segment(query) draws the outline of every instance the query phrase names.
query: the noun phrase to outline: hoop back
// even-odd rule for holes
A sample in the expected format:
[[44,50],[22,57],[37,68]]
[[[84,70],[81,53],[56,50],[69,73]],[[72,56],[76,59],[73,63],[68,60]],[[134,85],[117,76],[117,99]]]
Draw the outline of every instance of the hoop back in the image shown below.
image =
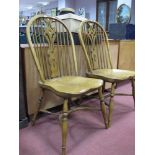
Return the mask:
[[80,41],[85,54],[88,66],[88,70],[91,71],[96,69],[111,68],[112,68],[111,58],[110,56],[109,49],[109,45],[107,35],[102,26],[97,23],[98,22],[91,21],[87,20],[89,21],[83,21],[80,26],[79,35]]
[[73,40],[71,32],[68,29],[63,22],[58,19],[51,17],[50,17],[43,15],[35,15],[29,22],[26,31],[28,42],[30,46],[32,53],[34,59],[42,81],[53,78],[64,76],[73,75],[77,75],[77,63],[75,53],[75,49]]

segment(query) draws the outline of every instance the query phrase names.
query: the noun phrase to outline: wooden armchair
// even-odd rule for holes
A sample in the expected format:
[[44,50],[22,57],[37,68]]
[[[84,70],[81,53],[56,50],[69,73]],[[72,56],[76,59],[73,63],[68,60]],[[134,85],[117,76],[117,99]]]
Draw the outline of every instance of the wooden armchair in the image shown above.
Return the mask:
[[[135,75],[134,71],[123,70],[117,69],[113,69],[110,55],[109,51],[109,47],[108,38],[106,33],[103,28],[99,23],[92,21],[86,20],[88,21],[83,21],[80,26],[79,32],[79,36],[82,47],[85,54],[86,59],[88,68],[87,76],[93,78],[100,79],[104,80],[103,89],[103,93],[105,88],[105,83],[108,82],[112,84],[111,86],[109,106],[108,126],[109,128],[111,124],[111,123],[113,107],[113,99],[114,95],[132,95],[135,101]],[[120,82],[126,80],[131,80],[132,88],[132,94],[116,94],[115,91],[116,85],[119,81]]]
[[[102,87],[103,81],[98,79],[89,78],[78,76],[77,69],[77,64],[74,45],[73,40],[71,33],[68,29],[63,22],[55,18],[50,17],[43,15],[36,15],[29,21],[26,30],[27,39],[36,65],[40,76],[39,84],[42,89],[42,94],[39,100],[39,104],[37,104],[37,109],[32,120],[33,124],[34,124],[38,113],[41,109],[42,101],[44,93],[46,89],[51,91],[60,97],[64,99],[63,107],[63,111],[59,117],[61,121],[62,133],[62,155],[66,155],[66,142],[68,126],[68,115],[72,112],[78,110],[87,109],[91,109],[94,107],[77,107],[74,109],[69,109],[69,101],[74,97],[79,97],[95,90],[98,90],[102,114],[106,128],[107,128],[106,113],[106,108],[102,96]],[[46,112],[50,113],[49,111]]]

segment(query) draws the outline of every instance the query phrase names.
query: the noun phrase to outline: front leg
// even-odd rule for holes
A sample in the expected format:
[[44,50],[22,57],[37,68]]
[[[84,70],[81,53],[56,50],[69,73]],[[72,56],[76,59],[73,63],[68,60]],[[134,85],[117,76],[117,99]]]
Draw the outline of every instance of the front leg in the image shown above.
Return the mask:
[[61,122],[62,132],[62,155],[66,155],[66,144],[67,140],[68,126],[68,99],[66,99],[64,100],[63,109],[63,113],[61,118],[62,124]]
[[[100,102],[100,105],[102,114],[106,128],[108,128],[108,125],[106,115],[106,106],[104,100],[104,95],[102,93],[102,88],[101,86],[98,90]],[[105,86],[105,81],[104,83],[104,88]]]
[[108,129],[111,125],[112,118],[113,108],[113,99],[116,85],[116,83],[112,83],[110,95],[109,107],[109,111],[108,122]]

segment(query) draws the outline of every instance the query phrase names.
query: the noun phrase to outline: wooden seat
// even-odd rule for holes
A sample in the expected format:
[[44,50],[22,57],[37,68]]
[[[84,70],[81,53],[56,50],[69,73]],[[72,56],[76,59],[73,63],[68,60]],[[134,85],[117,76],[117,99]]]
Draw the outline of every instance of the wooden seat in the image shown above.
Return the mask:
[[53,91],[58,95],[62,97],[68,97],[72,95],[73,96],[77,96],[83,94],[84,94],[98,88],[102,86],[103,82],[102,80],[98,80],[90,78],[86,78],[78,76],[65,76],[63,77],[57,78],[49,80],[46,80],[43,84],[42,82],[40,83],[43,88],[45,88],[49,89]]
[[131,79],[133,78],[135,74],[134,71],[123,70],[117,69],[96,69],[98,70],[93,70],[92,73],[87,72],[89,73],[86,74],[90,77],[98,78],[97,77],[100,79],[104,78],[104,80],[106,80],[108,82],[114,82],[118,81],[119,82],[124,80]]
[[92,107],[75,107],[74,109],[70,109],[69,102],[75,97],[79,98],[84,95],[95,90],[97,90],[99,95],[100,105],[100,109],[102,113],[106,129],[108,126],[106,116],[106,107],[102,97],[102,88],[103,80],[81,77],[78,74],[76,57],[74,44],[71,32],[68,29],[63,22],[56,18],[50,17],[43,15],[37,15],[32,17],[28,23],[26,30],[27,39],[38,71],[40,76],[40,80],[38,84],[39,84],[42,89],[42,94],[40,97],[36,107],[36,112],[33,117],[32,124],[34,125],[37,115],[39,111],[43,111],[49,113],[49,111],[45,110],[41,110],[42,101],[44,96],[44,91],[48,89],[49,90],[64,99],[63,110],[59,117],[61,121],[62,133],[62,155],[66,155],[66,145],[68,126],[68,115],[75,111],[80,110],[87,109],[92,109]]
[[[79,32],[79,36],[80,40],[85,56],[87,64],[87,68],[88,70],[86,74],[89,77],[100,79],[104,80],[103,89],[104,92],[106,82],[110,82],[112,84],[111,86],[109,106],[108,126],[109,128],[111,124],[111,123],[113,107],[113,99],[114,95],[132,95],[135,100],[135,73],[134,71],[115,69],[113,69],[111,58],[109,51],[109,44],[107,35],[105,31],[101,25],[99,23],[92,21],[86,20],[88,21],[83,21],[80,26]],[[116,94],[115,91],[116,85],[119,81],[120,82],[126,80],[130,80],[132,85],[132,94]]]

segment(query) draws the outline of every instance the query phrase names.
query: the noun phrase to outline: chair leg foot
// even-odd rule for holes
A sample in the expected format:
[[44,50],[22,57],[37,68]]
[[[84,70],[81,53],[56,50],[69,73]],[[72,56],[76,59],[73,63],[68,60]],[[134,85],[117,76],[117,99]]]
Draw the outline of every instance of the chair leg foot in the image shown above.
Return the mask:
[[109,105],[109,110],[108,123],[108,128],[112,127],[111,126],[112,117],[113,109],[113,104],[112,97]]
[[66,155],[66,144],[67,140],[68,126],[68,112],[67,114],[68,110],[68,100],[66,99],[64,100],[63,109],[63,113],[61,118],[62,122],[61,121],[62,133],[62,155]]
[[104,102],[101,102],[101,108],[102,114],[105,124],[106,129],[108,129],[108,124],[106,116],[106,107]]
[[109,111],[108,122],[108,128],[110,128],[112,119],[113,107],[113,99],[116,85],[116,83],[112,83],[110,95],[109,107]]
[[62,145],[62,155],[66,155],[66,147],[63,147]]
[[[102,88],[101,86],[98,90],[99,94],[100,104],[102,114],[104,121],[106,129],[108,128],[108,124],[106,114],[106,106],[104,102],[104,95],[102,93]],[[104,88],[103,87],[103,89],[104,89]]]
[[35,113],[31,121],[31,125],[34,126],[36,121],[37,116],[39,112],[39,111]]

